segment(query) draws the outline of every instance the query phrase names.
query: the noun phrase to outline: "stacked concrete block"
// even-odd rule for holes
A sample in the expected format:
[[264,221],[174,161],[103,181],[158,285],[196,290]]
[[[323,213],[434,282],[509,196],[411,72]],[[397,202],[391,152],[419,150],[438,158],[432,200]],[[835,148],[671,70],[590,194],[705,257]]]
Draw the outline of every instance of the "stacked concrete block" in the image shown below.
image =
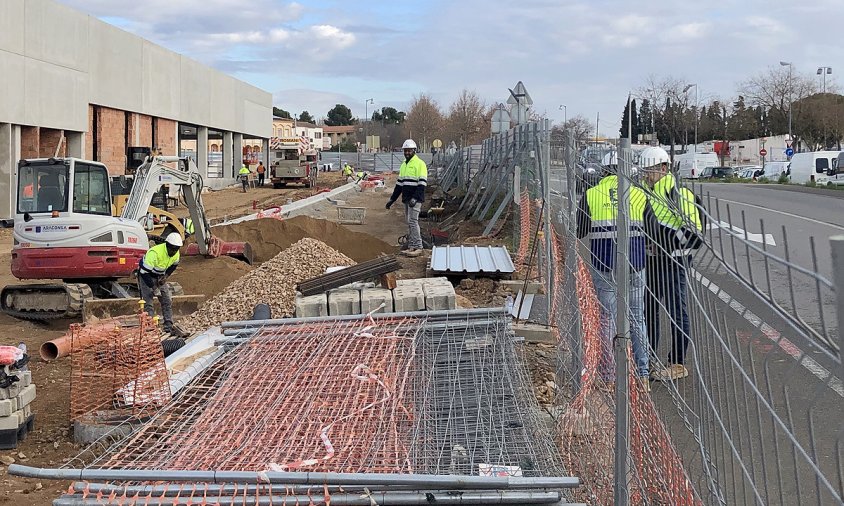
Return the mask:
[[453,285],[445,278],[429,278],[424,280],[422,287],[425,298],[425,307],[427,311],[442,310],[451,310],[456,309],[456,295]]
[[295,301],[295,313],[296,317],[319,317],[328,316],[328,296],[324,293],[305,297],[297,294]]
[[398,284],[402,281],[398,281],[397,286],[393,291],[394,310],[397,312],[404,312],[425,311],[425,296],[421,285],[411,284]]
[[4,388],[0,388],[0,449],[12,449],[17,447],[19,441],[24,440],[33,427],[34,419],[31,406],[36,397],[36,387],[31,378],[31,371],[12,370],[10,376],[16,376],[19,380]]
[[[394,304],[393,295],[391,290],[383,288],[366,288],[361,291],[361,314],[367,314],[371,312],[386,313],[393,312]],[[379,309],[383,303],[384,307]]]
[[361,314],[361,292],[357,290],[335,290],[328,293],[328,312],[331,316],[354,315]]

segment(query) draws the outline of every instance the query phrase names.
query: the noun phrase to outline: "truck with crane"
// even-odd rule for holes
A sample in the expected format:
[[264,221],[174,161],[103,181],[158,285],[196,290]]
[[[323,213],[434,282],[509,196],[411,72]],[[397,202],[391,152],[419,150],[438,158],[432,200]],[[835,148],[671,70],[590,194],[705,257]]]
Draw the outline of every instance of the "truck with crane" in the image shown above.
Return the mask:
[[[231,255],[251,262],[251,246],[247,243],[226,243],[212,236],[201,198],[202,178],[192,159],[172,156],[149,156],[137,170],[131,190],[117,216],[107,168],[102,163],[74,158],[48,158],[20,160],[17,173],[18,194],[14,224],[11,269],[14,276],[26,280],[59,280],[58,282],[11,285],[0,290],[0,310],[15,317],[36,320],[78,317],[86,301],[101,299],[124,299],[138,296],[137,283],[129,280],[151,244],[147,228],[141,222],[148,220],[153,196],[163,184],[179,186],[193,223],[198,254],[206,256]],[[176,227],[184,237],[184,228],[175,220],[166,226]],[[173,293],[180,294],[180,287],[172,286]]]

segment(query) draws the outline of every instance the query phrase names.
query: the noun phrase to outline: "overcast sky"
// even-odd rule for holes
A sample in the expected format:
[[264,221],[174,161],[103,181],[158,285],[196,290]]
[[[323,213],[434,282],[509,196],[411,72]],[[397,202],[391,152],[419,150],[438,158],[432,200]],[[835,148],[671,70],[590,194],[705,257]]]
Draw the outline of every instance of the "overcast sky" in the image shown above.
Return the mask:
[[489,103],[505,101],[509,88],[522,79],[533,99],[535,111],[560,122],[564,114],[558,107],[565,103],[569,117],[579,113],[594,119],[600,112],[602,133],[617,135],[626,94],[642,85],[649,75],[672,75],[700,85],[700,97],[734,97],[737,82],[783,60],[794,62],[796,71],[814,74],[818,66],[832,66],[836,74],[843,71],[844,39],[838,25],[844,14],[843,0],[721,0],[717,2],[678,0],[525,0],[504,2],[495,0],[408,1],[396,0],[324,0],[293,2],[273,0],[59,0],[67,4],[272,92],[275,104],[296,114],[305,109],[320,118],[337,102],[350,106],[356,116],[364,116],[364,99],[374,98],[374,107],[392,106],[404,110],[413,96],[425,92],[446,107],[463,87],[474,90]]

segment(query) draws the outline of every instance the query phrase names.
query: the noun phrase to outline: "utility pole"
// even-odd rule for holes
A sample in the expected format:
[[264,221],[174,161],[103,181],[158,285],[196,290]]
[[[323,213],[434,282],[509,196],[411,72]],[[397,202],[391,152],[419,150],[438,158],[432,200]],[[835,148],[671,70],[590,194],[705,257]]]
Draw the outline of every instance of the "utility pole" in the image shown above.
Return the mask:
[[817,71],[817,75],[822,75],[822,81],[823,83],[822,88],[824,95],[826,92],[826,75],[828,74],[832,74],[832,68],[830,67],[819,67]]
[[699,117],[699,113],[698,108],[699,104],[698,97],[698,86],[695,82],[687,85],[684,89],[684,93],[687,93],[690,88],[695,87],[695,105],[694,109],[695,113],[694,136],[694,154],[697,150],[697,136]]
[[364,121],[365,121],[364,125],[365,147],[365,151],[363,152],[368,152],[368,124],[369,120],[368,113],[368,105],[375,101],[371,98],[365,100],[365,117]]
[[792,76],[793,72],[793,63],[789,62],[781,61],[780,65],[789,67],[788,85],[789,91],[789,107],[788,122],[789,140],[793,140],[792,123],[793,94],[792,96],[793,88]]

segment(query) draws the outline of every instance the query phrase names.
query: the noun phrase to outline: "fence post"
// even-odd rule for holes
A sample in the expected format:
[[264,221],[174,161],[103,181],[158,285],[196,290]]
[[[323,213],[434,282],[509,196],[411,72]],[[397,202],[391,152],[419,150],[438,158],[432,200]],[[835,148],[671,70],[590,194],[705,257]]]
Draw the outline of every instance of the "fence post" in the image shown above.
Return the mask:
[[550,198],[551,178],[550,147],[550,128],[549,124],[550,120],[544,118],[540,131],[540,140],[539,145],[541,153],[537,154],[540,158],[545,170],[545,191],[544,196],[546,208],[545,219],[545,235],[547,264],[546,275],[546,284],[549,293],[546,294],[546,305],[547,325],[550,329],[551,323],[551,311],[553,292],[552,288],[560,288],[558,287],[552,287],[553,273],[558,266],[553,264],[552,243],[552,222],[551,218],[552,214],[552,210]]
[[613,344],[616,369],[615,408],[616,427],[615,439],[614,486],[614,505],[619,506],[627,506],[629,501],[628,483],[629,425],[628,349],[630,344],[630,339],[628,287],[630,283],[629,254],[629,199],[630,187],[629,183],[630,169],[628,162],[628,154],[631,148],[630,139],[620,139],[618,156],[618,210],[616,222],[617,236],[617,244],[615,264],[616,295],[617,299],[616,325],[617,331]]
[[833,268],[833,282],[835,289],[837,304],[838,337],[839,357],[839,377],[844,381],[844,331],[842,331],[842,321],[844,321],[844,235],[830,236],[830,240]]
[[[564,220],[566,236],[564,248],[565,280],[564,293],[572,296],[573,302],[564,309],[567,313],[566,323],[572,351],[571,364],[573,396],[580,391],[581,378],[583,363],[582,330],[577,291],[577,281],[576,272],[578,267],[576,227],[577,219],[577,202],[575,164],[576,152],[573,132],[567,129],[565,133],[564,159],[566,178],[568,207],[562,211],[568,214],[568,220]],[[558,391],[562,391],[564,375],[557,373]]]

